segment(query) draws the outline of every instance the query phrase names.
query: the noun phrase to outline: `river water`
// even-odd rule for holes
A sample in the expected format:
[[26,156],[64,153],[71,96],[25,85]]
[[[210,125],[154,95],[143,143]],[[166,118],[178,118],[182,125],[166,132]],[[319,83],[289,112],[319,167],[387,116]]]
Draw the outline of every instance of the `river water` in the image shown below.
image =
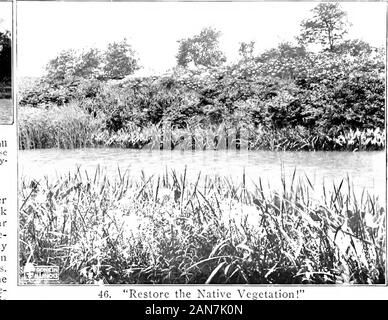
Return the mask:
[[348,176],[358,192],[365,188],[369,193],[377,195],[381,198],[385,198],[385,152],[284,152],[223,150],[211,151],[198,151],[140,150],[105,148],[96,148],[92,149],[61,150],[53,149],[19,151],[19,175],[41,180],[44,176],[53,177],[75,171],[78,167],[91,173],[99,166],[107,172],[110,177],[118,176],[118,166],[123,173],[126,169],[134,177],[140,176],[142,169],[146,176],[162,174],[167,171],[174,170],[181,173],[186,166],[188,179],[195,179],[199,171],[203,175],[216,175],[229,177],[237,183],[241,183],[244,170],[246,175],[246,180],[248,184],[252,181],[257,183],[260,176],[264,185],[274,188],[280,187],[282,174],[290,181],[295,169],[297,178],[307,176],[312,184],[321,191],[323,183],[327,186],[331,187],[333,183],[339,184],[342,179]]

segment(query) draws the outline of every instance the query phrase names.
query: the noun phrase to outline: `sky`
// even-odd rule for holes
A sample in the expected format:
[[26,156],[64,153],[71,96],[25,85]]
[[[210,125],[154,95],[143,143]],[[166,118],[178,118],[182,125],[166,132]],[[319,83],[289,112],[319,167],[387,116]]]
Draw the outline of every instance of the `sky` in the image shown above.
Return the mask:
[[12,27],[12,3],[10,2],[0,2],[0,32],[4,32],[6,30],[11,31]]
[[[222,32],[220,45],[229,62],[238,59],[239,42],[256,41],[256,49],[258,53],[275,46],[282,41],[292,41],[299,32],[300,21],[310,16],[310,10],[318,4],[309,2],[285,2],[281,3],[245,2],[196,3],[192,2],[118,2],[114,3],[68,2],[17,2],[17,72],[18,76],[39,76],[43,74],[45,65],[62,50],[95,47],[104,49],[108,43],[126,38],[137,52],[144,70],[138,72],[147,74],[164,72],[175,65],[178,46],[177,40],[189,37],[200,32],[203,27],[211,26]],[[349,30],[348,37],[361,39],[375,46],[385,46],[386,10],[386,3],[353,2],[340,4],[343,10],[347,12],[349,21],[352,25]]]

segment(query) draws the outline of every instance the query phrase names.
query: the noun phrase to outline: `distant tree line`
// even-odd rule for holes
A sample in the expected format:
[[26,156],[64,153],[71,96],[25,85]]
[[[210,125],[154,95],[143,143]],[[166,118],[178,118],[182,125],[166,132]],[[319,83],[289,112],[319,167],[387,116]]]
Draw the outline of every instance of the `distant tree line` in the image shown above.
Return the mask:
[[[295,38],[296,44],[285,42],[281,43],[275,48],[270,49],[259,55],[255,55],[255,41],[240,43],[239,53],[242,62],[252,61],[262,63],[273,64],[277,61],[278,68],[282,65],[286,65],[282,71],[282,76],[275,72],[275,76],[288,77],[294,78],[292,63],[299,59],[306,59],[310,53],[309,48],[312,45],[317,46],[320,52],[343,54],[348,54],[351,56],[358,56],[364,54],[369,54],[377,50],[364,41],[357,39],[344,39],[348,31],[349,23],[346,18],[346,14],[340,7],[339,3],[322,3],[312,9],[312,17],[306,19],[301,22],[301,33]],[[219,40],[221,33],[213,28],[204,28],[198,35],[178,41],[179,47],[177,57],[177,65],[183,67],[187,68],[191,62],[193,66],[201,67],[216,67],[220,66],[226,62],[225,56],[219,48]]]
[[108,44],[106,50],[102,51],[96,48],[91,48],[77,51],[72,49],[60,52],[58,56],[48,62],[46,68],[47,73],[46,77],[50,82],[61,81],[72,78],[95,79],[105,80],[110,79],[121,79],[139,69],[139,62],[136,53],[126,39],[119,42],[115,42]]
[[[239,54],[242,62],[267,63],[273,69],[281,69],[281,73],[275,71],[275,75],[284,78],[292,78],[296,77],[293,65],[302,59],[309,58],[309,45],[315,45],[323,52],[358,56],[364,54],[371,54],[375,49],[363,40],[355,39],[345,39],[349,24],[346,18],[346,14],[337,3],[321,3],[312,10],[312,16],[302,21],[300,34],[295,37],[296,43],[286,42],[281,43],[275,48],[269,49],[259,55],[255,55],[255,41],[240,43]],[[51,60],[46,67],[47,79],[56,81],[71,78],[98,79],[102,80],[113,79],[122,79],[140,69],[140,62],[136,52],[125,38],[120,42],[110,43],[104,52],[96,48],[91,48],[77,51],[72,49],[60,52],[58,56]],[[177,68],[212,68],[219,67],[225,64],[227,60],[225,54],[220,50],[219,39],[222,33],[211,27],[205,27],[197,34],[190,37],[178,40],[178,51],[176,56]]]

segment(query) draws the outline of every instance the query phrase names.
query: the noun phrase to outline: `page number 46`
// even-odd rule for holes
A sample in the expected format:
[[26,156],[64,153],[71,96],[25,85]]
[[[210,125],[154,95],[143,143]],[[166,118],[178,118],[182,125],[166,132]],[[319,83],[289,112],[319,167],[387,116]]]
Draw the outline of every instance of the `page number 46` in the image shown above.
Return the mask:
[[102,299],[110,299],[111,297],[111,295],[110,295],[108,290],[102,291],[104,290],[101,290],[98,295],[99,298]]

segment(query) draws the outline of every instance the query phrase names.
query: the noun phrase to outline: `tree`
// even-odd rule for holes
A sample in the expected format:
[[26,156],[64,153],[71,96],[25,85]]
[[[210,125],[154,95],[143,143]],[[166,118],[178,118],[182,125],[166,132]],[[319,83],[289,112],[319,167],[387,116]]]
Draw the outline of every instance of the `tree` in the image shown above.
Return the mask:
[[301,33],[298,39],[302,44],[317,43],[322,45],[325,50],[334,51],[338,43],[342,41],[343,37],[347,32],[347,27],[346,14],[340,7],[338,3],[322,3],[312,9],[313,17],[302,21],[301,26]]
[[356,39],[352,39],[354,40],[347,40],[338,45],[337,46],[335,51],[338,53],[343,54],[349,54],[352,56],[358,56],[364,54],[368,55],[377,50],[377,48],[373,48],[371,45],[366,42],[362,40]]
[[46,66],[47,78],[52,81],[62,81],[66,79],[74,76],[78,59],[77,54],[75,50],[69,49],[71,50],[64,50],[60,52],[58,56],[50,60]]
[[224,53],[219,49],[219,38],[221,35],[221,33],[213,28],[209,27],[201,30],[199,34],[194,36],[190,38],[183,39],[178,41],[179,45],[178,53],[176,57],[178,66],[187,67],[190,63],[194,63],[195,66],[214,67],[222,65],[226,60]]
[[62,81],[66,79],[77,78],[91,79],[98,77],[100,72],[101,58],[99,50],[94,48],[86,50],[78,51],[70,49],[61,51],[57,57],[49,61],[46,67],[47,74],[47,78],[52,81]]
[[118,43],[113,43],[109,44],[105,52],[101,53],[99,49],[93,48],[81,50],[62,50],[57,57],[49,61],[46,67],[48,81],[62,81],[76,78],[89,79],[105,78],[106,79],[121,79],[139,69],[138,61],[135,56],[135,52],[125,39]]
[[296,46],[288,42],[284,42],[279,44],[277,48],[273,48],[266,51],[257,57],[256,61],[261,64],[261,72],[265,75],[269,75],[277,77],[284,79],[292,79],[298,76],[299,71],[303,68],[306,62],[307,53],[305,47],[301,46]]
[[113,79],[121,79],[128,75],[133,74],[136,70],[140,69],[139,62],[138,58],[136,57],[136,53],[128,43],[126,39],[122,40],[124,41],[110,43],[105,53],[105,61],[103,69],[104,75],[106,78]]
[[99,50],[95,48],[91,48],[83,51],[79,54],[79,59],[76,65],[75,76],[85,78],[96,78],[100,75],[101,71],[102,56]]
[[4,33],[0,31],[0,81],[9,81],[11,78],[11,55],[12,57],[11,39],[10,32],[6,31]]
[[240,57],[244,60],[248,60],[253,58],[255,46],[255,41],[250,41],[249,43],[243,42],[240,43],[239,52]]

